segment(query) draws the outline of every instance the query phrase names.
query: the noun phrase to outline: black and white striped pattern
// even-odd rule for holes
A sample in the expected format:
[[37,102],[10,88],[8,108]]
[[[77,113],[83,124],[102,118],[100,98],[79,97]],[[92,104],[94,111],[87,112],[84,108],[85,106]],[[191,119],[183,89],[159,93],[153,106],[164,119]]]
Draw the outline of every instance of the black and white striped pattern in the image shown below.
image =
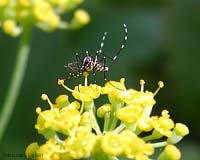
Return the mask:
[[[69,77],[68,78],[74,77],[74,78],[78,77],[84,73],[82,72],[88,72],[92,71],[93,73],[95,83],[96,83],[95,72],[103,72],[104,74],[104,80],[107,80],[105,74],[109,69],[106,65],[106,60],[109,59],[113,61],[115,61],[122,50],[124,48],[128,38],[128,30],[126,24],[124,24],[124,33],[125,31],[124,39],[120,47],[116,53],[114,57],[109,56],[104,54],[103,50],[104,44],[107,34],[105,31],[100,44],[100,49],[96,51],[96,55],[95,56],[89,55],[89,53],[90,52],[86,51],[86,55],[82,60],[78,53],[76,53],[76,62],[69,63],[69,64],[64,67],[66,67],[77,73],[69,73]],[[101,55],[104,57],[100,59],[99,55]]]

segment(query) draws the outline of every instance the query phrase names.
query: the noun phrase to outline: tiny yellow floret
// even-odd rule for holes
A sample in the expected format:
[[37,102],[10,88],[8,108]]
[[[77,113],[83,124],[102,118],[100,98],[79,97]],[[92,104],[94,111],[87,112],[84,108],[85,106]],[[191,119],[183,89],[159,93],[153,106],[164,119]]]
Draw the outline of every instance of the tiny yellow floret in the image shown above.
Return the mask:
[[182,136],[182,137],[188,134],[189,134],[189,130],[187,126],[184,124],[180,123],[176,123],[174,130],[174,131],[176,134],[177,135]]
[[82,25],[89,23],[90,19],[90,17],[88,13],[84,10],[82,9],[78,9],[77,11],[76,9],[74,16],[77,22]]
[[142,113],[142,107],[140,105],[136,105],[130,104],[127,106],[119,109],[116,114],[117,118],[119,118],[121,121],[129,123],[133,123],[137,121],[141,115]]
[[56,96],[55,104],[53,105],[55,108],[59,108],[66,107],[68,104],[69,106],[69,103],[68,96],[64,94],[61,95],[60,94],[57,98]]
[[103,136],[101,140],[101,147],[104,153],[105,153],[110,156],[118,156],[123,152],[122,143],[122,142],[119,136],[118,135],[118,134],[110,132],[107,132],[109,133],[105,133],[107,134]]
[[159,155],[158,160],[179,160],[181,157],[181,153],[177,147],[173,145],[167,145],[162,153]]
[[110,104],[105,104],[103,105],[97,109],[97,116],[100,117],[104,117],[105,114],[111,111],[112,107],[112,105]]
[[14,33],[15,28],[16,30],[16,22],[14,20],[10,19],[6,20],[5,20],[2,25],[2,27],[5,33],[10,34],[8,35],[13,35]]
[[27,158],[34,158],[34,156],[40,156],[36,154],[36,152],[39,148],[39,146],[37,142],[33,142],[35,143],[31,143],[26,149],[25,154]]

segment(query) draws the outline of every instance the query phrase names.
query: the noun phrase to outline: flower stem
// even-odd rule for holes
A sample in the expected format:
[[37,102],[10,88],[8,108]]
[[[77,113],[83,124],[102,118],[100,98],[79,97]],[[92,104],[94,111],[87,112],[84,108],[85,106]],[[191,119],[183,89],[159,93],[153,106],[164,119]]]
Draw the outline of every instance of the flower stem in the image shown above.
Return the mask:
[[112,132],[119,133],[126,127],[124,123],[122,123]]
[[31,29],[28,25],[24,30],[21,36],[21,38],[19,44],[19,48],[17,54],[16,60],[13,72],[11,77],[11,81],[9,87],[8,86],[8,91],[4,102],[0,116],[0,143],[1,141],[4,133],[6,129],[10,118],[14,109],[15,105],[23,79],[27,64],[30,50],[29,42],[30,38],[30,31]]
[[151,145],[155,148],[163,147],[167,145],[168,143],[165,141],[161,142],[153,143]]
[[148,141],[155,139],[156,139],[154,135],[149,135],[144,137],[143,136],[143,140]]
[[104,120],[104,125],[103,132],[107,132],[109,127],[110,119],[110,113],[108,112],[109,113],[105,113]]
[[112,106],[114,106],[114,110],[115,111],[111,112],[112,123],[111,121],[110,128],[108,129],[113,130],[114,130],[117,124],[118,120],[116,116],[116,113],[118,109],[122,107],[122,103],[119,103]]
[[92,101],[88,102],[86,102],[84,103],[84,107],[85,111],[87,111],[91,113],[93,120],[93,124],[94,126],[93,127],[95,128],[93,128],[96,132],[98,135],[102,134],[99,126],[94,112],[95,108],[94,102]]

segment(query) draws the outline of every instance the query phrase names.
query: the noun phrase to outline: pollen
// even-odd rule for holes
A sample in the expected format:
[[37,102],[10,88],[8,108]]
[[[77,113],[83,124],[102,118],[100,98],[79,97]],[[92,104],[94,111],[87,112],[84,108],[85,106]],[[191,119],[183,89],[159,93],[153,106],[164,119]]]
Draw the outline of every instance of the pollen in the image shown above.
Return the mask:
[[89,73],[87,72],[83,72],[83,75],[86,79],[89,75]]
[[42,100],[46,101],[48,98],[47,94],[42,94],[41,97]]
[[36,113],[39,114],[41,113],[42,109],[39,107],[36,108]]
[[58,83],[57,84],[59,85],[63,85],[64,83],[64,79],[58,79]]
[[161,81],[159,81],[158,84],[159,87],[162,88],[164,87],[164,83]]
[[144,80],[140,80],[141,90],[142,93],[144,91],[144,87],[145,81]]
[[158,82],[158,87],[156,91],[154,92],[154,96],[158,93],[160,89],[164,87],[164,83],[161,81]]
[[48,97],[48,95],[47,94],[43,94],[42,93],[41,98],[43,101],[47,101],[51,108],[52,109],[53,109],[53,105]]

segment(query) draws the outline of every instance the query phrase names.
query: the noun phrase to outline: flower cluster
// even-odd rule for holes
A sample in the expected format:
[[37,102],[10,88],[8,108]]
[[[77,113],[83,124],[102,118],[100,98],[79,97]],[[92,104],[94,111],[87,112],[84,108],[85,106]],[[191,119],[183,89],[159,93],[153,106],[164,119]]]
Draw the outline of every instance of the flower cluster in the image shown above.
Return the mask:
[[[159,154],[157,160],[178,160],[182,157],[179,149],[175,146],[183,137],[189,133],[188,127],[181,123],[176,123],[171,119],[168,110],[163,110],[160,116],[152,116],[151,113],[153,107],[156,102],[154,98],[160,88],[164,86],[163,82],[158,83],[158,88],[155,92],[145,91],[144,88],[144,80],[140,80],[141,88],[139,91],[132,89],[126,89],[123,77],[120,82],[112,81],[107,82],[104,87],[93,84],[87,85],[87,74],[85,74],[85,84],[76,86],[73,90],[68,87],[64,84],[64,80],[58,80],[58,85],[62,86],[71,93],[76,100],[71,102],[69,100],[67,95],[60,95],[56,98],[55,103],[52,103],[46,94],[42,94],[41,98],[49,103],[51,109],[42,111],[40,107],[35,108],[38,115],[37,123],[35,127],[47,140],[44,144],[40,145],[36,142],[31,143],[27,148],[25,153],[28,158],[40,160],[66,160],[90,158],[96,160],[116,160],[121,157],[138,160],[148,160],[155,152],[155,148],[164,147],[163,151]],[[108,103],[103,104],[100,106],[96,107],[94,101],[96,99],[100,99],[101,95],[107,95],[108,99]],[[102,127],[100,127],[97,117],[104,119],[104,123]]]
[[77,9],[74,13],[74,15],[71,21],[69,22],[62,20],[61,16],[62,14],[72,10],[78,5],[84,1],[82,0],[16,0],[1,0],[0,3],[0,27],[2,27],[3,31],[8,34],[12,36],[16,36],[20,35],[27,26],[30,26],[35,25],[41,29],[47,31],[52,31],[56,29],[57,28],[64,29],[68,28],[71,29],[75,29],[80,27],[88,23],[90,19],[90,18],[87,12],[81,9]]

